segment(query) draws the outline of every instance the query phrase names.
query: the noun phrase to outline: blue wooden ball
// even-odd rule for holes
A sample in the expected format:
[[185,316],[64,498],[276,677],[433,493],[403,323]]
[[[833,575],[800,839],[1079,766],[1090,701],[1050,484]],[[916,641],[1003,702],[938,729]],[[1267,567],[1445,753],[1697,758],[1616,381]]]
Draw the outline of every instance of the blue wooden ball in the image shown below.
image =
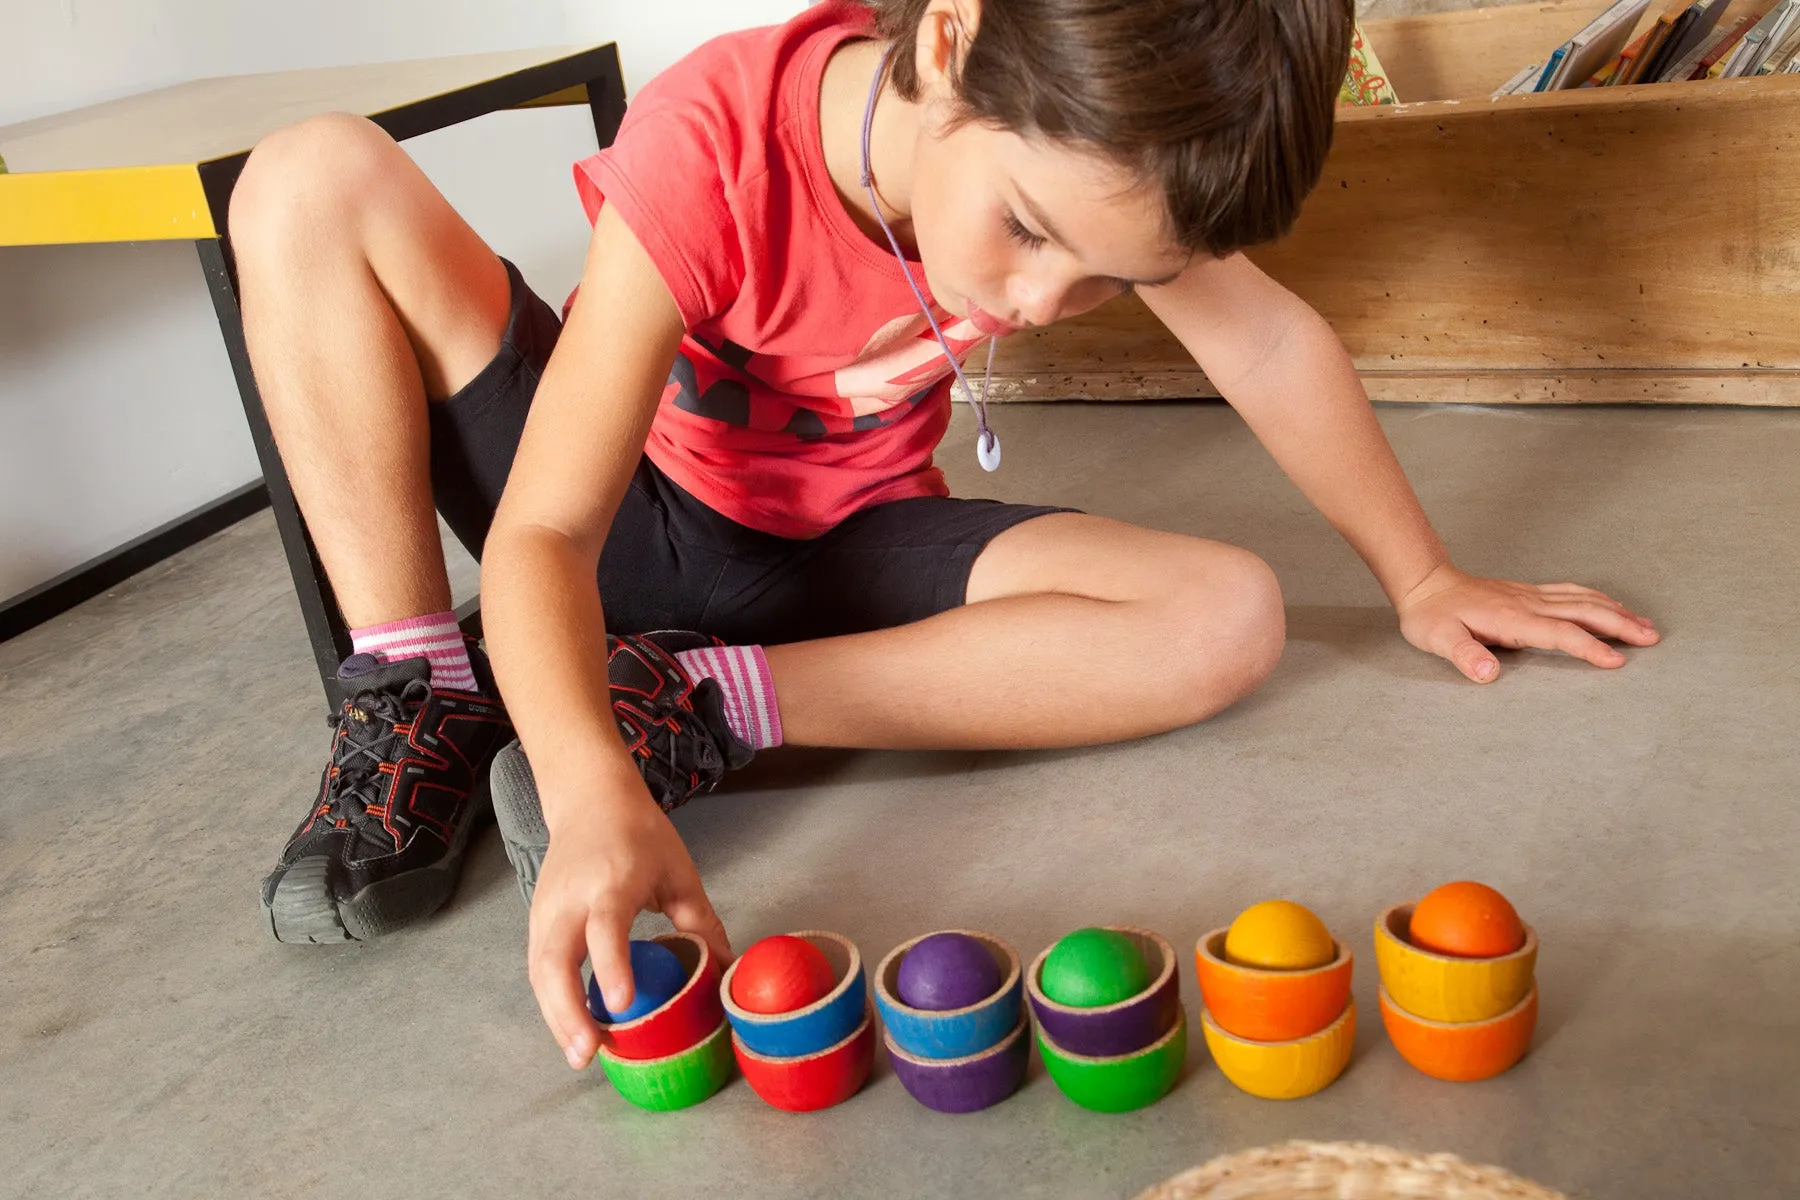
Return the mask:
[[960,1009],[973,1005],[994,994],[1001,985],[1000,969],[992,954],[980,941],[965,934],[946,931],[923,938],[906,952],[899,965],[895,986],[901,1001],[912,1008],[933,1011]]
[[630,962],[634,983],[634,999],[620,1014],[608,1013],[598,984],[590,978],[588,985],[588,1003],[591,1014],[602,1024],[614,1024],[634,1020],[660,1007],[674,997],[687,982],[688,972],[676,955],[661,943],[645,940],[634,940],[629,943]]

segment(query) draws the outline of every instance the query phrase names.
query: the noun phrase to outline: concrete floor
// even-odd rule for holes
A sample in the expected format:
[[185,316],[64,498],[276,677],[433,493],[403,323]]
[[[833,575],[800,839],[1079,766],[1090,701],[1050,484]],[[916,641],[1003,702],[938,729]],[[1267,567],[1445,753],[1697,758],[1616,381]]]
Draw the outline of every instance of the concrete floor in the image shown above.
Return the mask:
[[[1594,583],[1657,618],[1667,640],[1612,674],[1545,654],[1510,655],[1500,683],[1480,689],[1402,642],[1372,580],[1228,411],[1215,405],[1004,407],[1007,469],[979,479],[963,413],[943,454],[959,490],[1056,502],[1250,546],[1276,566],[1288,594],[1292,642],[1262,692],[1209,724],[1136,744],[1050,755],[775,753],[677,818],[738,946],[788,928],[829,927],[855,938],[871,962],[907,936],[950,925],[987,929],[1030,955],[1078,924],[1132,922],[1186,945],[1254,900],[1286,895],[1310,904],[1357,953],[1358,1053],[1342,1080],[1312,1099],[1272,1104],[1235,1091],[1195,1039],[1186,1077],[1165,1101],[1132,1116],[1089,1115],[1064,1101],[1036,1062],[1022,1093],[984,1114],[951,1119],[919,1108],[886,1069],[841,1109],[800,1118],[768,1110],[741,1081],[686,1115],[640,1114],[612,1093],[597,1070],[571,1074],[540,1024],[521,969],[524,910],[493,832],[479,838],[457,898],[423,928],[375,944],[305,949],[277,946],[262,929],[255,888],[313,789],[327,744],[321,702],[269,515],[252,519],[1,649],[0,799],[0,1193],[11,1195],[1124,1196],[1217,1154],[1294,1137],[1368,1140],[1493,1163],[1584,1197],[1800,1196],[1800,857],[1795,517],[1800,508],[1800,411],[1384,409],[1390,436],[1460,562],[1479,572]],[[1479,1085],[1440,1084],[1406,1066],[1379,1029],[1369,925],[1380,908],[1461,876],[1499,885],[1541,933],[1542,1019],[1533,1053],[1509,1075]]]

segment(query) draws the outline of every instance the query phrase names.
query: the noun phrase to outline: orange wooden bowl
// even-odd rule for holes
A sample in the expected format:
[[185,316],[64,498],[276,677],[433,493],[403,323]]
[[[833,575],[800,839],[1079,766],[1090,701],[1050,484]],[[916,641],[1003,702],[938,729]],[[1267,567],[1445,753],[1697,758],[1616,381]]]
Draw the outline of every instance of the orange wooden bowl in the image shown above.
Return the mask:
[[1220,1028],[1238,1038],[1263,1042],[1285,1042],[1314,1035],[1334,1023],[1344,1011],[1350,999],[1353,954],[1334,938],[1337,954],[1327,965],[1305,970],[1273,970],[1238,965],[1227,960],[1223,949],[1228,928],[1221,928],[1204,935],[1195,946],[1196,970],[1206,1009]]
[[1394,1002],[1384,986],[1378,996],[1384,1025],[1397,1050],[1412,1066],[1433,1077],[1449,1081],[1475,1081],[1490,1078],[1507,1070],[1522,1058],[1531,1044],[1538,1013],[1538,992],[1534,985],[1526,997],[1506,1013],[1483,1021],[1452,1023],[1433,1021],[1413,1015]]

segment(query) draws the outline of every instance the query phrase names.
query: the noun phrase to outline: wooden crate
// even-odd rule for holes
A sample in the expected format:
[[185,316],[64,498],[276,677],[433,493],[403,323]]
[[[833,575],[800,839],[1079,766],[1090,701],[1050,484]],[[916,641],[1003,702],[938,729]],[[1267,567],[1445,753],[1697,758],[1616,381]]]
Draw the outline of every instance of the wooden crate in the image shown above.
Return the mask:
[[[1319,310],[1345,341],[1373,399],[1395,401],[1493,403],[1635,402],[1800,406],[1800,75],[1572,91],[1487,99],[1518,68],[1543,56],[1604,8],[1609,0],[1559,0],[1366,23],[1367,34],[1404,105],[1340,110],[1334,146],[1321,181],[1288,238],[1250,253],[1252,260]],[[1192,360],[1139,300],[1122,298],[1080,318],[1006,339],[997,353],[994,395],[1014,399],[1142,399],[1216,395]],[[1486,47],[1476,66],[1465,66],[1469,46]]]

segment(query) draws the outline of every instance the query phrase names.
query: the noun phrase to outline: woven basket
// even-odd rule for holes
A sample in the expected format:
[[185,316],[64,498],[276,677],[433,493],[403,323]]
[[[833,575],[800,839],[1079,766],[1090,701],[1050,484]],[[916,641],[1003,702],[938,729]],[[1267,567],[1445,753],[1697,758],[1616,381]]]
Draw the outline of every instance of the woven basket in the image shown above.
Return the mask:
[[1136,1200],[1438,1200],[1568,1200],[1564,1195],[1497,1168],[1470,1164],[1449,1153],[1422,1155],[1367,1143],[1326,1143],[1295,1141],[1222,1156],[1144,1191]]

